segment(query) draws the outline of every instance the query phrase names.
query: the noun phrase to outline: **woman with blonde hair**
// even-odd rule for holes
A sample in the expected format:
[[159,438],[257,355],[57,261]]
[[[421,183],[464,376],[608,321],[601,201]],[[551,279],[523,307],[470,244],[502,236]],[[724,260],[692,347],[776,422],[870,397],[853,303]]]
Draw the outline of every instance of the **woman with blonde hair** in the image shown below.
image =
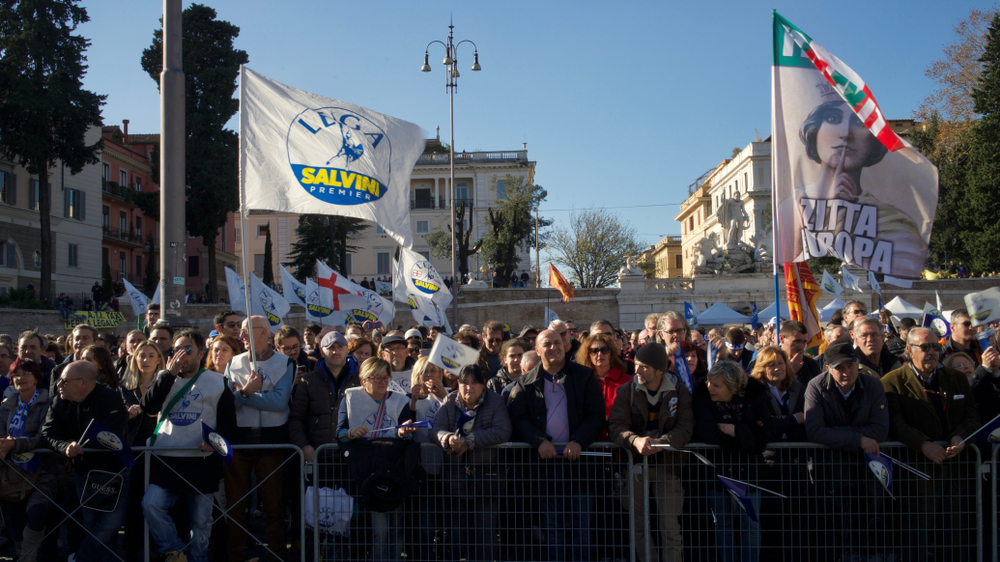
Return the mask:
[[[443,458],[441,449],[434,447],[421,447],[421,465],[428,474],[418,498],[418,512],[424,515],[416,530],[417,538],[415,561],[433,560],[432,552],[435,532],[443,529],[441,502],[444,491],[441,475]],[[449,394],[449,390],[443,384],[443,369],[422,356],[417,359],[412,370],[411,379],[411,408],[417,422],[428,421],[432,422]],[[429,428],[418,429],[414,436],[414,440],[419,443],[431,443]]]
[[768,399],[767,403],[771,413],[772,428],[776,437],[783,441],[803,442],[807,440],[804,422],[804,398],[805,390],[802,384],[796,379],[796,375],[784,350],[774,346],[768,346],[759,351],[751,376],[766,385],[769,391],[766,395]]

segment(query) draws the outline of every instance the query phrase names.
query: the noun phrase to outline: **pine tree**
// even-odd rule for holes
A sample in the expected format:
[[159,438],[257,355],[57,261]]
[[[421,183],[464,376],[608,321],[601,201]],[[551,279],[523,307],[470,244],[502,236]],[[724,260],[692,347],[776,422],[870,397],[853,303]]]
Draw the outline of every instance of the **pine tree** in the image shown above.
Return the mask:
[[983,116],[973,127],[967,189],[967,216],[973,227],[967,245],[971,258],[971,265],[974,270],[982,271],[993,270],[1000,268],[1000,215],[1000,13],[993,17],[987,36],[987,43],[982,57],[983,69],[979,82],[972,94],[975,112]]
[[156,266],[156,261],[154,258],[154,252],[155,248],[153,236],[150,234],[147,239],[148,256],[145,267],[143,282],[143,292],[147,295],[151,297],[154,293],[159,282],[159,275]]
[[16,162],[39,180],[40,237],[42,260],[39,293],[41,299],[51,303],[53,295],[52,279],[53,251],[50,214],[51,204],[48,186],[48,169],[60,161],[74,174],[81,172],[84,165],[98,163],[101,141],[88,145],[84,138],[89,128],[102,126],[101,109],[106,97],[83,89],[82,82],[87,69],[85,51],[90,44],[88,40],[74,33],[78,25],[89,21],[86,9],[78,5],[78,0],[2,0],[0,4],[0,132],[0,152],[6,159]]
[[348,242],[371,226],[364,221],[354,218],[325,215],[301,215],[296,231],[297,241],[292,244],[290,255],[291,261],[283,264],[294,269],[294,276],[302,282],[308,277],[315,275],[317,260],[321,260],[346,275],[346,255],[361,248]]
[[[490,227],[482,239],[482,253],[487,262],[493,265],[499,286],[509,287],[511,274],[516,272],[520,262],[517,250],[529,251],[534,241],[534,219],[533,214],[540,202],[545,200],[547,193],[540,185],[529,185],[524,177],[507,175],[505,179],[506,193],[505,197],[496,201],[494,207],[488,208],[487,219]],[[548,219],[539,219],[539,228],[548,227],[552,221]]]
[[[220,229],[225,227],[230,213],[237,211],[239,206],[238,179],[238,135],[224,126],[239,109],[239,101],[233,97],[240,65],[248,62],[247,52],[234,48],[234,41],[239,36],[240,28],[218,18],[215,9],[194,3],[183,11],[183,70],[185,74],[186,164],[187,195],[186,214],[186,227],[189,235],[202,238],[208,250],[210,301],[217,302],[218,275],[216,253],[216,242]],[[156,29],[152,45],[142,53],[141,66],[159,86],[163,52],[162,29]],[[157,195],[140,198],[140,206],[146,216],[159,216],[157,210],[148,208],[159,204]]]
[[274,283],[273,262],[273,247],[270,226],[270,222],[266,226],[266,235],[264,249],[264,259],[262,276],[262,280],[265,285],[270,286]]

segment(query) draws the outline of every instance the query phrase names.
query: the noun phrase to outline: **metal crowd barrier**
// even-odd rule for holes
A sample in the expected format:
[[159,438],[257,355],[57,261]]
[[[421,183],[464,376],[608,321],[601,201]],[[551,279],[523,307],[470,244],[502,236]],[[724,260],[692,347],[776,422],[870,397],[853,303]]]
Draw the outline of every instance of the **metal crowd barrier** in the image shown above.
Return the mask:
[[[764,461],[749,463],[734,462],[718,447],[692,443],[684,454],[680,467],[663,463],[665,456],[640,457],[609,443],[594,444],[577,461],[541,459],[534,448],[522,443],[510,443],[450,459],[432,445],[424,444],[418,454],[427,476],[415,492],[386,513],[358,507],[362,490],[353,482],[344,453],[336,443],[317,447],[313,463],[305,463],[302,450],[290,445],[235,445],[234,450],[289,450],[282,466],[298,469],[296,489],[287,489],[303,560],[398,560],[405,553],[406,561],[471,560],[713,561],[717,560],[814,561],[998,560],[995,519],[999,514],[997,477],[1000,449],[994,448],[990,459],[982,464],[978,447],[967,447],[961,455],[938,466],[899,443],[881,443],[881,452],[894,460],[890,493],[858,455],[806,443],[771,443]],[[744,502],[719,485],[717,473],[766,489],[750,488]],[[165,448],[133,448],[144,460],[143,487],[148,487],[151,456]],[[213,523],[229,518],[224,495],[216,494]],[[147,561],[156,550],[146,529],[143,553]],[[78,516],[53,497],[53,506],[69,520]],[[59,536],[59,525],[46,529],[46,541]],[[393,488],[382,481],[391,504]],[[311,498],[312,509],[306,519],[306,500]],[[109,454],[104,450],[87,450],[86,454]],[[751,518],[743,505],[748,504],[757,517]]]

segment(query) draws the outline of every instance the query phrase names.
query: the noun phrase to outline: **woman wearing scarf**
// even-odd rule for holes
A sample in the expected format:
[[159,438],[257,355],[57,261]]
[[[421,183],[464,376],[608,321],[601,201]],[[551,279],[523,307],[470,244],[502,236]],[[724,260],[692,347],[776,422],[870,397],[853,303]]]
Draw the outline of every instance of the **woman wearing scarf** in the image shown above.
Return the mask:
[[[17,502],[2,501],[0,506],[7,529],[14,534],[15,542],[21,543],[18,561],[34,562],[43,540],[47,513],[50,505],[49,498],[53,498],[57,487],[57,472],[59,465],[54,454],[41,455],[40,464],[37,456],[30,459],[28,453],[42,446],[41,430],[50,404],[50,398],[47,390],[39,387],[42,377],[41,369],[36,362],[19,358],[12,363],[9,370],[12,383],[17,392],[3,400],[0,406],[0,457],[4,464],[2,468],[6,473],[14,472],[18,476],[30,479],[34,473],[36,487]],[[34,467],[30,469],[11,465],[22,461]],[[55,552],[48,552],[44,559],[54,556]],[[18,532],[23,526],[23,533]]]
[[430,432],[431,441],[441,447],[446,454],[443,477],[448,498],[445,502],[445,512],[452,515],[453,519],[449,527],[458,541],[452,541],[449,560],[490,561],[495,560],[495,508],[508,475],[498,461],[498,451],[490,447],[510,440],[512,426],[504,401],[499,394],[485,387],[490,374],[477,364],[463,366],[459,372],[457,392],[449,394],[434,419],[434,428]]

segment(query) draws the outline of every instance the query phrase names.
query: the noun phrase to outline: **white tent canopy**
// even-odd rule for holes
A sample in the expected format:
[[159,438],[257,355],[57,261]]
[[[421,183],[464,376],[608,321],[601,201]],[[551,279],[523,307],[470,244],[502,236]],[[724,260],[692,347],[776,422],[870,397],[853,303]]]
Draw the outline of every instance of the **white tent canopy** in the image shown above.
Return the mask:
[[[761,323],[765,323],[776,316],[776,306],[774,302],[761,311],[758,312],[758,318]],[[787,304],[781,306],[781,320],[784,321],[789,319],[788,313],[789,312]]]
[[821,321],[825,323],[830,321],[835,313],[846,305],[845,301],[844,301],[839,298],[835,298],[835,299],[818,311]]
[[918,321],[923,317],[923,310],[897,296],[888,303],[883,306],[891,312],[895,317],[902,318],[912,318]]
[[703,312],[699,314],[698,318],[699,326],[711,325],[736,324],[748,324],[751,317],[740,314],[722,303],[718,301]]

